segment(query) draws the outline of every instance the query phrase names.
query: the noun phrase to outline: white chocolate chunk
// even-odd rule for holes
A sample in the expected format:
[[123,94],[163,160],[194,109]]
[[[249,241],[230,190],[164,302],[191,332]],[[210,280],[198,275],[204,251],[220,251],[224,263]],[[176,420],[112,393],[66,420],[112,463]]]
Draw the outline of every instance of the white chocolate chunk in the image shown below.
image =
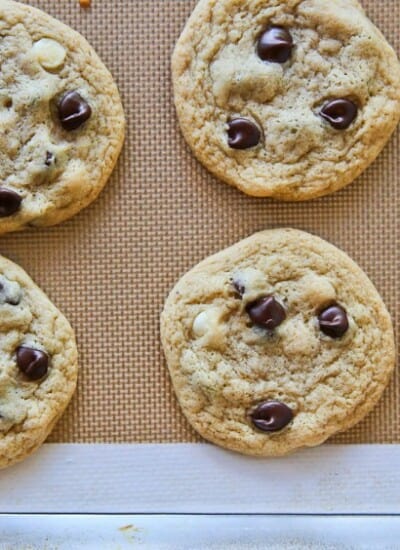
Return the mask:
[[219,322],[219,318],[220,312],[214,308],[210,308],[197,315],[193,323],[193,331],[195,336],[200,337],[204,336],[211,330],[215,329]]
[[38,61],[44,69],[49,70],[53,70],[61,67],[65,60],[66,55],[66,51],[64,47],[53,39],[43,38],[34,44],[32,49],[35,56]]
[[225,328],[221,320],[223,313],[220,308],[210,307],[200,313],[199,313],[194,320],[192,328],[194,336],[198,338],[203,338],[203,344],[208,346],[217,348],[223,345],[225,333]]

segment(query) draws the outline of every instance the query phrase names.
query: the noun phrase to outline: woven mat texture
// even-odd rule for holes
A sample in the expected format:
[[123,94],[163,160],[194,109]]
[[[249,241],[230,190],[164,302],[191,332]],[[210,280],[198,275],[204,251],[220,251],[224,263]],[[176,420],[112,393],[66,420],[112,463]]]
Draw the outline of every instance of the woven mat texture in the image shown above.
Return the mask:
[[[77,0],[30,0],[31,5],[41,8],[81,32],[95,48],[113,74],[120,88],[128,120],[127,140],[116,171],[99,199],[90,207],[68,222],[58,227],[14,234],[1,238],[1,252],[23,266],[71,321],[77,333],[81,370],[78,390],[70,406],[49,439],[53,442],[193,442],[200,440],[184,419],[174,398],[159,344],[159,315],[165,296],[178,277],[203,258],[259,230],[282,226],[292,226],[313,232],[341,247],[360,264],[377,286],[392,314],[398,333],[400,301],[398,274],[400,267],[399,190],[400,170],[399,131],[373,165],[356,183],[332,196],[300,204],[290,204],[246,197],[236,190],[218,182],[194,159],[179,132],[173,107],[170,76],[170,57],[175,41],[195,4],[195,0],[92,0],[92,9],[82,10]],[[400,443],[400,393],[399,378],[397,372],[380,403],[365,420],[353,429],[332,439],[335,443]],[[393,0],[365,0],[363,4],[372,19],[400,53],[400,2]]]

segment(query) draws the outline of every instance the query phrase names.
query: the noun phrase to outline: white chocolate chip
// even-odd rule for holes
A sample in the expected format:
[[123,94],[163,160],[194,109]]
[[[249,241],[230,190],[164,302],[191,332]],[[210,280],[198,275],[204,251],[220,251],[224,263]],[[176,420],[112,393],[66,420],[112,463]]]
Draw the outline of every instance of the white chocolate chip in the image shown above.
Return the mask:
[[194,320],[192,328],[193,330],[193,334],[198,338],[203,338],[203,343],[212,347],[219,347],[223,345],[225,330],[221,320],[223,313],[219,308],[211,307],[198,314]]
[[66,55],[66,51],[64,47],[53,39],[43,38],[34,44],[32,49],[35,56],[39,63],[47,70],[53,70],[61,67],[64,62]]
[[212,330],[218,322],[218,318],[216,314],[216,310],[214,308],[210,308],[210,309],[203,311],[199,314],[198,314],[193,323],[193,331],[195,336],[200,337],[206,335],[209,330]]

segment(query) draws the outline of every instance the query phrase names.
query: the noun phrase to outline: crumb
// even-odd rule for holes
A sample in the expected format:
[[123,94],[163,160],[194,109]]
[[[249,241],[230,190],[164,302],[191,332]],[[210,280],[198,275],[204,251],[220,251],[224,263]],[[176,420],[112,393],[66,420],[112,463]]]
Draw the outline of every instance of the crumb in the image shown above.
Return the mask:
[[121,531],[131,530],[133,527],[133,525],[132,524],[130,524],[120,527],[119,528],[120,532]]
[[130,524],[123,526],[119,527],[119,531],[123,532],[130,531],[135,532],[139,532],[140,530],[140,529],[132,524]]
[[84,8],[89,8],[91,4],[91,0],[79,0],[80,6]]

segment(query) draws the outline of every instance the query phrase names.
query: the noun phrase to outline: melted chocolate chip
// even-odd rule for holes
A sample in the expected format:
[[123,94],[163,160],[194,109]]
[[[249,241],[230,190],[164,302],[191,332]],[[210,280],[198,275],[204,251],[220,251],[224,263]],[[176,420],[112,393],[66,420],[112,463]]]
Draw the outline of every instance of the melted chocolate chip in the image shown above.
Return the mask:
[[18,283],[11,281],[4,276],[0,274],[0,305],[6,303],[14,306],[19,304],[22,298],[22,292],[21,288]]
[[233,279],[232,283],[237,293],[242,298],[245,292],[245,287],[240,281],[234,280]]
[[19,194],[9,189],[0,187],[0,217],[7,217],[12,215],[16,213],[20,209],[22,198]]
[[24,346],[20,346],[16,352],[17,360],[17,364],[20,370],[31,380],[37,380],[43,378],[47,373],[48,369],[49,357],[45,352],[32,348]]
[[257,48],[257,55],[264,61],[279,63],[285,63],[291,56],[292,50],[294,45],[292,37],[289,31],[281,27],[270,27],[262,33],[258,41]]
[[[21,293],[17,293],[12,295],[8,295],[6,292],[5,299],[5,303],[15,306],[19,304],[21,301],[22,295]],[[1,289],[0,292],[1,294],[3,291],[3,289]]]
[[320,112],[320,116],[329,122],[332,127],[339,130],[347,129],[356,118],[358,111],[357,105],[348,99],[336,99],[329,102],[324,105]]
[[282,305],[272,296],[265,296],[247,305],[246,310],[252,322],[256,325],[267,329],[272,330],[279,326],[286,318],[286,312]]
[[58,114],[61,124],[65,130],[70,131],[77,129],[86,121],[90,118],[92,111],[91,107],[81,95],[75,91],[70,91],[62,97],[58,105]]
[[327,308],[320,313],[318,318],[321,331],[332,338],[339,338],[343,336],[347,331],[349,327],[348,317],[346,312],[341,306],[337,305],[332,305]]
[[55,158],[53,153],[48,151],[46,153],[45,165],[49,167],[53,164],[55,163]]
[[0,274],[0,305],[6,303],[12,305],[18,305],[22,298],[22,291],[20,286],[15,282],[10,281],[4,276]]
[[261,132],[255,123],[248,119],[240,117],[241,118],[232,119],[228,124],[228,144],[231,148],[238,149],[247,149],[256,146],[259,142],[261,138]]
[[273,432],[282,430],[285,427],[291,422],[294,416],[292,409],[282,402],[272,400],[270,401],[265,401],[259,404],[250,414],[253,425],[260,430],[266,432]]
[[21,302],[21,295],[17,295],[13,296],[8,296],[6,297],[5,302],[9,304],[10,305],[16,306],[17,305]]

